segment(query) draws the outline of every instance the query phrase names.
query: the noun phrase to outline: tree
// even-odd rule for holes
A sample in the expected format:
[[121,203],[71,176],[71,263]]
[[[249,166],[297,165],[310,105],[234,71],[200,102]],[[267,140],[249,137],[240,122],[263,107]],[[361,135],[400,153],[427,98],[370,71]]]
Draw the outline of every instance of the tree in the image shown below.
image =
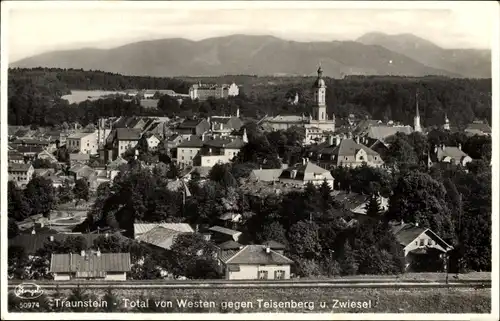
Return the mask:
[[379,199],[376,195],[372,195],[369,200],[368,205],[367,203],[366,215],[373,218],[379,218],[380,216],[381,211],[382,211]]
[[63,204],[67,203],[72,201],[74,197],[73,192],[70,185],[68,180],[64,180],[62,185],[57,188],[58,203]]
[[226,189],[237,185],[237,183],[230,171],[230,168],[228,164],[217,164],[212,167],[212,168],[209,173],[209,179],[222,185]]
[[18,235],[19,235],[19,229],[17,224],[15,220],[10,218],[8,220],[8,237],[9,239],[13,238]]
[[318,257],[322,249],[321,245],[319,241],[319,227],[315,223],[311,222],[300,221],[293,225],[290,229],[288,233],[288,241],[294,246],[291,248],[291,252],[294,256],[299,257],[306,259],[314,259]]
[[42,214],[47,217],[55,204],[55,196],[54,190],[52,186],[52,182],[48,179],[41,177],[35,176],[27,185],[25,191],[24,190],[25,197],[29,204],[31,209],[31,215]]
[[172,254],[172,272],[177,276],[183,275],[189,278],[198,279],[215,278],[219,276],[217,269],[217,264],[214,258],[214,254],[216,250],[214,245],[206,241],[201,234],[180,234],[175,239],[171,248]]
[[257,240],[261,243],[268,241],[273,240],[280,243],[285,245],[289,243],[286,237],[286,231],[283,226],[283,225],[276,221],[269,224],[264,224],[262,232],[258,233],[257,238]]
[[8,254],[8,274],[9,278],[20,279],[25,279],[29,276],[26,271],[26,267],[29,263],[28,255],[25,251],[24,247],[20,246],[9,246],[7,254]]
[[419,159],[418,155],[410,144],[407,140],[406,135],[398,133],[387,141],[391,143],[388,154],[389,156],[386,162],[397,167],[406,166],[410,164],[417,164]]
[[118,297],[113,291],[111,287],[109,287],[106,291],[102,299],[104,301],[107,303],[103,310],[106,312],[113,312],[117,310],[118,310],[119,299]]
[[83,200],[88,201],[89,197],[89,188],[87,180],[85,178],[81,178],[77,180],[76,179],[75,185],[73,189],[73,193],[76,199],[79,200]]
[[8,184],[8,217],[13,219],[16,221],[21,221],[25,219],[31,215],[31,211],[30,206],[24,195],[21,190],[18,189],[13,181],[9,181]]
[[389,209],[387,215],[389,219],[411,223],[417,223],[424,227],[430,228],[444,239],[452,243],[455,238],[453,222],[452,223],[451,214],[445,199],[446,190],[442,184],[427,174],[414,170],[403,175],[399,178],[393,194],[389,200]]

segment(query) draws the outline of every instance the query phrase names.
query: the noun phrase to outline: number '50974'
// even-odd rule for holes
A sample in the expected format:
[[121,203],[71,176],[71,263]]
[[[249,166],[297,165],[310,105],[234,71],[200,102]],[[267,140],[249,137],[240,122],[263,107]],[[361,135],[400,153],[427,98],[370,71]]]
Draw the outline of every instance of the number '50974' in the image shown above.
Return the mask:
[[38,302],[20,302],[19,305],[20,308],[38,308],[40,307],[40,303]]

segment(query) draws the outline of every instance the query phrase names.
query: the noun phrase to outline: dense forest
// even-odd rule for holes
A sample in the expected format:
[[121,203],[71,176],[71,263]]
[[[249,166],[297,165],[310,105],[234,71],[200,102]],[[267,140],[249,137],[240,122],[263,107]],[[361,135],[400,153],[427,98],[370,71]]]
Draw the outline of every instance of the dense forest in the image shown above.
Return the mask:
[[[172,115],[189,116],[195,113],[206,115],[226,113],[234,113],[238,107],[245,117],[258,118],[265,115],[288,114],[309,114],[312,103],[313,92],[311,86],[315,78],[309,77],[284,77],[228,76],[213,78],[187,78],[179,79],[129,76],[88,70],[36,68],[34,69],[9,69],[8,110],[8,120],[10,125],[22,125],[55,126],[65,121],[69,122],[78,120],[84,124],[95,121],[102,116],[139,115]],[[455,79],[440,77],[409,78],[403,77],[348,77],[344,79],[326,78],[328,113],[334,113],[339,120],[352,113],[361,118],[369,117],[386,121],[391,120],[411,125],[415,114],[416,96],[417,90],[419,94],[418,103],[423,126],[442,125],[446,113],[454,126],[462,127],[476,119],[486,120],[491,123],[491,79]],[[187,93],[190,84],[198,81],[220,83],[236,82],[240,87],[240,95],[226,100],[220,99],[211,99],[204,102],[184,100],[181,107],[174,99],[161,99],[156,110],[142,107],[139,101],[125,101],[119,98],[110,98],[71,104],[60,98],[72,89],[89,90],[160,89],[170,89],[180,93]],[[291,105],[287,100],[299,92],[299,105]]]

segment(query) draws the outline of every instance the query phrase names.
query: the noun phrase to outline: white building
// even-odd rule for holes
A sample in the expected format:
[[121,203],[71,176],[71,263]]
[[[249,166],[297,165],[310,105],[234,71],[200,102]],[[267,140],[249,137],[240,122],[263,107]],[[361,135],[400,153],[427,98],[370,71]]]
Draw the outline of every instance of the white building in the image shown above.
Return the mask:
[[66,141],[66,145],[69,149],[73,149],[78,150],[82,153],[87,154],[98,154],[98,132],[97,130],[91,133],[76,133],[69,136]]

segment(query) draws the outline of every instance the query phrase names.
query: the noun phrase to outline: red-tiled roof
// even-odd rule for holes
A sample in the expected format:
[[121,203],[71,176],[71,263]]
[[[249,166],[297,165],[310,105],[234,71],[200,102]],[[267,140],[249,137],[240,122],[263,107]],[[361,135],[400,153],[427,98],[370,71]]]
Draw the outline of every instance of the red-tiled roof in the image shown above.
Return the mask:
[[94,253],[89,253],[82,257],[80,254],[75,254],[71,253],[69,254],[53,254],[51,260],[50,272],[56,273],[65,272],[67,273],[72,272],[95,273],[104,272],[127,272],[131,270],[130,253],[102,253],[98,255]]
[[118,140],[139,140],[141,137],[141,133],[140,129],[124,128],[116,128],[116,136]]

